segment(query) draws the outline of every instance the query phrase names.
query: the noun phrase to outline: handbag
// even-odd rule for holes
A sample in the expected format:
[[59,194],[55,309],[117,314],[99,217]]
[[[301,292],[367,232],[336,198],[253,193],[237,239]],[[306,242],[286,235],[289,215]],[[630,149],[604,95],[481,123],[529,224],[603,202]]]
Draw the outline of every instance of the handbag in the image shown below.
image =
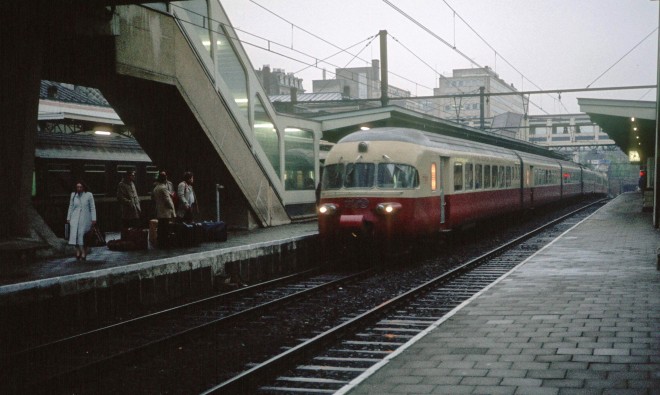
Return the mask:
[[105,235],[103,231],[101,231],[97,225],[93,225],[90,230],[86,232],[83,239],[85,247],[97,247],[106,245]]

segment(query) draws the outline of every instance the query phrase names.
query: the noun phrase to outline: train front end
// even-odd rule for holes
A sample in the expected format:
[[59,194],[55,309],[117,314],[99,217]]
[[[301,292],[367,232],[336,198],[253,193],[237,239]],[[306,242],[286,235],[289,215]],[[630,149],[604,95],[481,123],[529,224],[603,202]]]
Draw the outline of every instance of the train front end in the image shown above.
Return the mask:
[[320,200],[318,208],[318,221],[321,240],[328,246],[344,248],[352,244],[362,247],[394,248],[416,231],[416,195],[419,191],[419,174],[414,164],[417,153],[414,145],[399,142],[359,139],[354,137],[346,141],[342,140],[332,148],[325,162]]

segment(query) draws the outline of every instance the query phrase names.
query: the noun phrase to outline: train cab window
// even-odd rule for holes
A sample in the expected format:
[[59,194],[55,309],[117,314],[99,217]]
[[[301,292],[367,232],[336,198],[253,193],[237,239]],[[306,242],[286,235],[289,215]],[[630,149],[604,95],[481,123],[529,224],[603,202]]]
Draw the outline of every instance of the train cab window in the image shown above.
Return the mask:
[[482,165],[480,164],[476,164],[475,167],[475,189],[481,189],[482,185]]
[[463,164],[461,163],[454,163],[454,189],[455,191],[459,191],[463,189]]
[[91,192],[95,195],[104,195],[107,193],[106,180],[106,170],[104,164],[84,164],[84,175],[83,177],[87,184],[90,192]]
[[388,163],[380,163],[378,166],[377,185],[379,188],[390,189],[395,189],[416,188],[419,184],[419,178],[417,169],[409,165]]
[[465,166],[465,189],[468,190],[472,190],[473,188],[474,174],[473,168],[473,164],[471,163],[466,163]]
[[506,169],[506,187],[510,187],[512,184],[512,168],[509,166],[507,166]]
[[73,185],[74,181],[71,170],[70,165],[62,163],[49,163],[47,166],[47,171],[45,183],[46,187],[46,196],[68,196],[73,190]]
[[347,163],[344,179],[344,188],[369,188],[373,187],[375,170],[375,164],[371,163]]
[[491,166],[489,165],[484,165],[484,188],[490,188],[491,186]]
[[344,169],[344,163],[338,164],[325,165],[322,180],[322,190],[333,189],[337,189],[341,188],[342,184]]

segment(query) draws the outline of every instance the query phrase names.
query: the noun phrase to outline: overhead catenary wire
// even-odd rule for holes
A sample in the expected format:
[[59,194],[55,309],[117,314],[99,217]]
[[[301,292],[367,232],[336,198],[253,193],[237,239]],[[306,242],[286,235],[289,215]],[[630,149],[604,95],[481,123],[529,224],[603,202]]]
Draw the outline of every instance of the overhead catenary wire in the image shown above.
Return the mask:
[[[317,39],[339,50],[338,54],[344,52],[350,55],[353,55],[345,49],[313,33],[306,29],[301,27],[271,10],[254,0],[249,1],[277,18],[291,25]],[[404,80],[415,84],[415,85],[423,87],[432,91],[433,88],[428,87],[422,84],[415,81],[410,80],[410,79],[388,69],[388,73]],[[370,64],[372,61],[359,58],[361,60],[366,62]],[[307,68],[299,71],[299,73]]]
[[[450,48],[472,64],[480,68],[485,68],[461,51],[454,45],[451,44],[435,33],[430,29],[402,10],[394,5],[393,3],[388,0],[383,0],[383,2],[390,6],[396,11],[409,20]],[[462,21],[491,49],[497,54],[499,53],[480,35],[450,6],[444,1],[456,16]],[[522,76],[539,89],[542,89],[528,79],[518,70],[513,66],[504,58],[500,55],[501,58]],[[562,103],[562,106],[566,107]]]
[[591,87],[591,86],[608,72],[632,52],[653,34],[658,30],[658,27],[655,27],[654,29],[641,40],[636,44],[627,52],[613,64],[603,72],[594,80],[589,84],[588,83],[587,88]]

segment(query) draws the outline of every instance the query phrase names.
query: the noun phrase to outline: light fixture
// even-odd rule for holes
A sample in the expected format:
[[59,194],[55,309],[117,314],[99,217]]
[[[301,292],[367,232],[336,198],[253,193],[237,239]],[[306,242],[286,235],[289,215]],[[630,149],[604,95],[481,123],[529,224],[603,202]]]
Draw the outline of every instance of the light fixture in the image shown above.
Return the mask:
[[363,131],[370,130],[370,128],[366,126],[361,126],[360,129],[361,130]]
[[631,122],[635,122],[635,117],[631,117]]
[[636,131],[637,131],[637,127],[633,127],[633,130]]
[[111,133],[110,131],[100,130],[96,130],[94,133],[97,135],[101,135],[106,136],[111,135]]

